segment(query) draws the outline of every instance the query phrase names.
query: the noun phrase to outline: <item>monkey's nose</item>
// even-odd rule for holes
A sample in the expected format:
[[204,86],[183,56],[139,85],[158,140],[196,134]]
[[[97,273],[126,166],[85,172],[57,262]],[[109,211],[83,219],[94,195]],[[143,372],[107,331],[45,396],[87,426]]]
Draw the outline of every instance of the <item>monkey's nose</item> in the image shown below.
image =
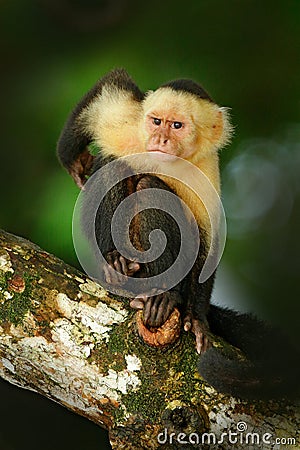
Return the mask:
[[158,134],[154,137],[152,142],[156,145],[162,146],[167,144],[169,139],[168,138],[165,134],[160,134],[162,133]]
[[165,133],[161,133],[160,135],[159,144],[162,145],[166,145],[168,142],[169,138],[167,134]]

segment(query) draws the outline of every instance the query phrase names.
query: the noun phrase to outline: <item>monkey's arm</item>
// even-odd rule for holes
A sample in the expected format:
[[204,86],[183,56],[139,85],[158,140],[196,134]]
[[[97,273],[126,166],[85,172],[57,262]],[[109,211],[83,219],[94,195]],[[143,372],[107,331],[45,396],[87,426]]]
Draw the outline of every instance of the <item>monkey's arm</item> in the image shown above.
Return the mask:
[[[109,284],[119,284],[119,278],[118,273],[128,276],[132,275],[141,267],[137,264],[131,264],[135,262],[123,257],[117,250],[114,241],[111,227],[114,214],[117,209],[123,201],[135,192],[136,184],[136,177],[131,176],[127,171],[128,167],[125,161],[119,160],[115,160],[111,157],[104,157],[100,154],[95,157],[94,168],[94,172],[85,187],[83,194],[83,199],[81,213],[81,224],[84,234],[91,246],[95,246],[92,251],[96,258],[96,264],[99,269],[99,275],[95,277],[98,278],[101,284],[107,282],[106,287],[109,291]],[[116,226],[116,234],[124,233],[123,222],[118,222]],[[103,260],[99,259],[99,251],[108,263],[103,265]],[[99,191],[103,189],[103,197],[99,204]],[[111,178],[115,182],[110,189],[107,187],[111,185]]]
[[[68,171],[81,190],[86,181],[86,177],[91,174],[94,161],[94,156],[89,153],[88,145],[96,139],[97,135],[97,128],[102,119],[100,114],[105,113],[109,116],[110,113],[107,101],[103,101],[104,91],[106,96],[110,101],[114,101],[118,104],[122,115],[122,110],[123,92],[129,94],[133,104],[138,103],[143,99],[143,94],[135,84],[124,69],[117,69],[110,72],[98,81],[93,87],[80,101],[71,113],[66,122],[59,139],[57,147],[57,152],[59,160]],[[111,119],[119,119],[112,116]],[[128,111],[129,116],[131,111]]]
[[95,99],[97,95],[101,95],[102,88],[105,81],[104,79],[100,79],[95,85],[80,101],[71,113],[66,122],[59,138],[57,146],[57,154],[59,159],[62,164],[68,171],[81,190],[86,180],[86,176],[90,174],[94,159],[93,155],[89,153],[88,145],[92,142],[93,138],[92,134],[84,128],[78,119],[83,110],[87,108]]

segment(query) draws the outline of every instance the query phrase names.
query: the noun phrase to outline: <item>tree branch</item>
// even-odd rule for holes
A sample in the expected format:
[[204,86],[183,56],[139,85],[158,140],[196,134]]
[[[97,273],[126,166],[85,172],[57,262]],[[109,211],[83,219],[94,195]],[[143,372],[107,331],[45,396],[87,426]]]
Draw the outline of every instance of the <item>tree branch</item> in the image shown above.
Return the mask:
[[231,449],[233,443],[225,436],[219,446],[213,443],[224,433],[238,433],[238,423],[246,423],[249,443],[236,441],[234,449],[243,449],[259,436],[261,448],[270,449],[276,438],[293,438],[291,448],[296,448],[300,423],[299,407],[281,402],[243,402],[217,392],[202,380],[196,370],[197,355],[194,346],[193,337],[185,332],[171,349],[154,349],[147,346],[137,334],[135,313],[129,308],[128,301],[110,297],[106,291],[83,274],[29,242],[5,232],[0,232],[0,376],[17,386],[35,391],[57,402],[109,430],[112,449],[155,449],[165,442],[173,448],[198,448],[190,445],[202,439],[212,448]]

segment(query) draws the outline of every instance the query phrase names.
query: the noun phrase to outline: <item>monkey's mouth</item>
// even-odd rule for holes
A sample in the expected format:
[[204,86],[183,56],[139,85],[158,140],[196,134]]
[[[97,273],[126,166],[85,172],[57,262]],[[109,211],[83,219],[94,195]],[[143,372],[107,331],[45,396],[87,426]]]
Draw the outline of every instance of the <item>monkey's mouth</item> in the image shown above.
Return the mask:
[[154,148],[156,149],[149,149],[148,152],[158,158],[164,160],[173,160],[177,158],[177,156],[173,154],[171,154],[165,151],[158,148]]

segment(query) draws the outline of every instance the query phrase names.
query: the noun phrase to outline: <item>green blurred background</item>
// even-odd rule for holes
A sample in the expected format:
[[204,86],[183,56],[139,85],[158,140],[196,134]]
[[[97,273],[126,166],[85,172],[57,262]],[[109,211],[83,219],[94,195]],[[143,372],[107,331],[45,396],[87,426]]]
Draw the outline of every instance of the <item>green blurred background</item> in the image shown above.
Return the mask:
[[[228,239],[218,276],[214,297],[215,302],[234,306],[239,310],[253,311],[286,329],[295,339],[299,339],[299,319],[300,139],[300,2],[296,0],[279,1],[269,0],[197,0],[153,2],[149,4],[132,0],[46,0],[24,1],[0,1],[1,69],[2,106],[1,111],[1,200],[0,227],[27,238],[73,265],[78,265],[72,244],[71,233],[72,212],[78,191],[72,180],[58,164],[55,154],[56,141],[68,113],[84,93],[106,72],[115,67],[124,66],[143,90],[152,89],[169,79],[188,77],[201,82],[218,104],[231,107],[235,133],[232,145],[222,152],[223,199],[228,221]],[[18,390],[4,382],[0,384],[3,416],[0,426],[0,450],[51,450],[89,450],[109,448],[106,433],[94,425],[31,393]]]

